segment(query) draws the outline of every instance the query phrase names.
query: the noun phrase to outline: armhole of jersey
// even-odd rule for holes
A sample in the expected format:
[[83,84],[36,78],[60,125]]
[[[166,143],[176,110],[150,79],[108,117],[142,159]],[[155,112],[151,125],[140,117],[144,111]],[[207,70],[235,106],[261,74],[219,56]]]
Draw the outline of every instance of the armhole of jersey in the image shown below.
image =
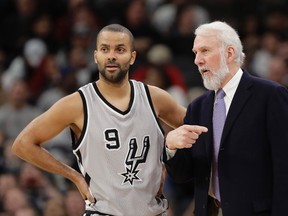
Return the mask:
[[152,111],[156,121],[157,121],[157,123],[163,135],[165,135],[164,129],[163,129],[157,116],[153,105],[149,89],[147,85],[148,84],[145,84],[143,83],[146,93],[147,97],[148,100]]
[[78,140],[77,140],[76,136],[72,130],[70,129],[72,141],[72,146],[73,150],[76,150],[79,146],[83,138],[85,133],[86,133],[87,125],[87,119],[88,121],[87,114],[87,105],[85,97],[82,91],[80,90],[78,90],[78,92],[80,95],[82,100],[83,106],[83,111],[84,117],[83,128],[80,136]]

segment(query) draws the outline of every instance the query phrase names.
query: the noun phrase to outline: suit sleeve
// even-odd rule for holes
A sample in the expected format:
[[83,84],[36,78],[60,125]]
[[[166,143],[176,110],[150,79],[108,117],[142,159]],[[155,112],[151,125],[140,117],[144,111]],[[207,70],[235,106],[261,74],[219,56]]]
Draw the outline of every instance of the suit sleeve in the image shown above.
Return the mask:
[[[172,180],[178,183],[183,183],[192,180],[193,176],[193,169],[192,152],[192,148],[188,149],[178,149],[175,154],[172,158],[168,160],[168,159],[164,157],[164,160],[168,174],[168,176],[172,178]],[[184,124],[190,124],[192,123],[188,120],[191,119],[190,108],[190,104],[187,110],[186,115],[184,119]]]

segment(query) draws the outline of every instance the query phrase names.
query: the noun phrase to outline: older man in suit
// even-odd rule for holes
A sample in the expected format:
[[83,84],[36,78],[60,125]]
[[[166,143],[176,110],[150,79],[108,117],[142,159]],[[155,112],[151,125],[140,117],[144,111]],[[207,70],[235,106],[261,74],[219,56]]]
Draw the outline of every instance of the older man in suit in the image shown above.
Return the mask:
[[[192,102],[188,107],[184,121],[184,125],[172,131],[167,135],[166,142],[167,155],[166,164],[169,176],[178,182],[184,182],[194,178],[195,186],[195,216],[215,215],[234,216],[277,216],[288,215],[288,92],[286,88],[274,82],[254,77],[241,68],[245,56],[241,42],[237,33],[231,26],[224,22],[215,21],[211,23],[201,25],[196,29],[193,50],[195,54],[195,62],[201,74],[206,88],[210,90]],[[195,134],[188,129],[189,124],[198,124],[208,127],[209,131],[201,135],[197,141],[193,141]]]

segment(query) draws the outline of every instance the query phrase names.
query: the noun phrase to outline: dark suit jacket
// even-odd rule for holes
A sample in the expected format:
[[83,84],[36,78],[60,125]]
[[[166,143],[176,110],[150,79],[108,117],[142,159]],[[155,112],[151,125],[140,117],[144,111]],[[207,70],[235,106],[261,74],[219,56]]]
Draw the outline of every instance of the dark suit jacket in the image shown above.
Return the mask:
[[[288,92],[286,88],[270,81],[254,77],[244,71],[243,75],[239,84],[228,112],[223,132],[219,154],[219,159],[218,163],[220,191],[222,204],[223,216],[248,216],[265,214],[276,216],[281,216],[288,215]],[[205,126],[209,129],[208,133],[202,134],[192,148],[178,150],[173,158],[165,162],[168,173],[176,182],[184,182],[194,178],[195,186],[195,216],[207,216],[207,201],[210,178],[212,153],[213,143],[212,118],[214,98],[214,91],[208,91],[190,104],[187,110],[186,116],[184,120],[184,124],[197,124]]]

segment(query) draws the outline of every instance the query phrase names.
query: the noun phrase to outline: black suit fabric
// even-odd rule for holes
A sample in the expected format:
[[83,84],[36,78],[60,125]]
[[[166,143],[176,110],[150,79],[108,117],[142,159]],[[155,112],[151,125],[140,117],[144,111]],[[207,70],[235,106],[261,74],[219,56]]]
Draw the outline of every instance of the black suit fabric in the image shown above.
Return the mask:
[[[219,182],[223,216],[251,216],[262,215],[281,216],[288,215],[288,93],[286,88],[270,81],[251,76],[248,72],[244,71],[228,112],[222,136],[218,159]],[[184,124],[194,124],[206,126],[209,131],[202,134],[192,148],[178,150],[173,158],[165,162],[169,174],[176,182],[183,182],[193,179],[195,184],[195,216],[207,216],[207,207],[208,193],[211,171],[211,165],[213,145],[212,117],[215,91],[207,91],[206,93],[193,101],[188,107]]]

